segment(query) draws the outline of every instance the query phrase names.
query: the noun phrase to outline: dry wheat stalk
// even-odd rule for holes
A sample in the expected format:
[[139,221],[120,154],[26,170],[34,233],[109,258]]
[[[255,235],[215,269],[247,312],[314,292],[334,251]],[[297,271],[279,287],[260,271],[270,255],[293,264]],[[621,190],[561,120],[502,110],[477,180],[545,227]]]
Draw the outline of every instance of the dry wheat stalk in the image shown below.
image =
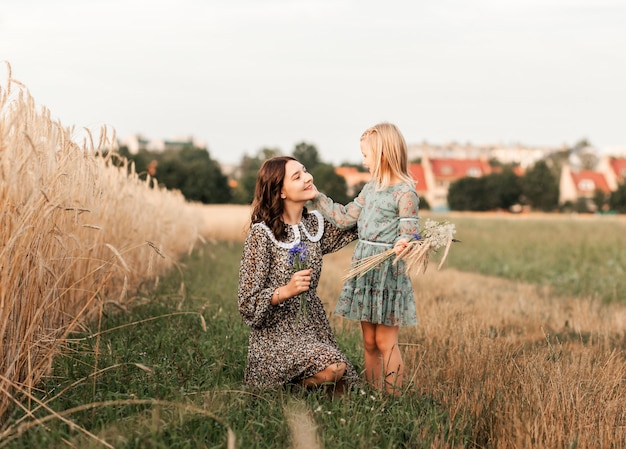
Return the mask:
[[141,179],[128,162],[115,155],[116,142],[103,127],[99,134],[88,129],[67,128],[51,120],[49,110],[35,107],[35,102],[23,84],[12,78],[11,66],[7,62],[4,79],[0,74],[0,277],[0,390],[8,393],[0,395],[0,420],[14,403],[12,398],[13,392],[25,399],[48,369],[55,354],[63,348],[64,338],[86,318],[99,313],[101,304],[114,298],[121,303],[127,301],[126,293],[147,280],[154,279],[173,266],[177,257],[190,251],[206,230],[204,209],[185,201],[182,194],[159,188],[157,181]]
[[433,220],[426,220],[426,224],[423,238],[417,235],[415,240],[409,241],[401,253],[396,255],[396,251],[392,248],[378,254],[358,260],[352,263],[348,272],[343,278],[344,281],[355,277],[360,277],[385,261],[395,256],[393,262],[394,266],[399,260],[405,261],[405,270],[408,275],[413,274],[417,275],[426,271],[429,262],[430,254],[437,251],[441,246],[445,249],[437,269],[441,269],[448,255],[452,242],[460,242],[453,237],[456,231],[454,225],[447,222],[436,222]]

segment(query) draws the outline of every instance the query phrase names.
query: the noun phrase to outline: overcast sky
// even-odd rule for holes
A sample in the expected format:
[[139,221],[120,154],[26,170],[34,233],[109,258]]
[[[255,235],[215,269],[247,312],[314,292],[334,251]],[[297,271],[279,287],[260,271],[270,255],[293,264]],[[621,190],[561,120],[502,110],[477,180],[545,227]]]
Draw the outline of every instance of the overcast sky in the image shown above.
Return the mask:
[[[584,137],[603,151],[626,147],[626,0],[200,0],[3,0],[0,12],[0,59],[10,62],[14,77],[25,84],[37,103],[48,108],[63,125],[96,130],[105,124],[115,129],[121,138],[138,132],[148,138],[170,138],[191,135],[206,142],[212,157],[223,163],[237,163],[243,154],[253,155],[263,147],[279,148],[286,155],[301,141],[315,145],[325,162],[360,161],[359,136],[364,129],[382,120],[398,124],[408,143],[427,142],[520,143],[532,146],[572,145]],[[0,68],[0,86],[5,84],[6,68]]]

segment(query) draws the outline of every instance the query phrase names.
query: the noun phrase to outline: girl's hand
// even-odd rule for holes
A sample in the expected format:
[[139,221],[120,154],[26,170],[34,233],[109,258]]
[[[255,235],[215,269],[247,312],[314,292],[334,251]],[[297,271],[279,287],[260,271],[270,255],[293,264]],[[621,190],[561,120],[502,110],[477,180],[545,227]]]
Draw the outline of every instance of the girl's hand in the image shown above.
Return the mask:
[[310,288],[312,269],[310,268],[304,270],[298,271],[293,274],[287,286],[293,294],[290,296],[295,296],[301,293],[306,291]]
[[395,253],[397,256],[401,254],[406,248],[408,244],[408,240],[406,239],[399,239],[395,244],[393,248]]

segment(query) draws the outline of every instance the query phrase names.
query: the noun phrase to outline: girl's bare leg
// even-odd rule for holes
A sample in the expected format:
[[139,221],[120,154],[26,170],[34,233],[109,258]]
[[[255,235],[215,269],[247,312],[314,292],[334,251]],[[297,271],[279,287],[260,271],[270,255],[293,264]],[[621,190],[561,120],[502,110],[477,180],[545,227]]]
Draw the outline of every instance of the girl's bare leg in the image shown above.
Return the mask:
[[364,360],[366,381],[376,389],[382,389],[383,383],[383,361],[382,354],[377,345],[377,324],[362,321],[361,323],[364,347]]
[[377,347],[382,355],[382,359],[384,370],[384,380],[385,390],[389,393],[395,395],[401,394],[403,383],[404,365],[401,353],[398,344],[398,338],[399,326],[388,326],[380,324],[376,326],[375,338]]

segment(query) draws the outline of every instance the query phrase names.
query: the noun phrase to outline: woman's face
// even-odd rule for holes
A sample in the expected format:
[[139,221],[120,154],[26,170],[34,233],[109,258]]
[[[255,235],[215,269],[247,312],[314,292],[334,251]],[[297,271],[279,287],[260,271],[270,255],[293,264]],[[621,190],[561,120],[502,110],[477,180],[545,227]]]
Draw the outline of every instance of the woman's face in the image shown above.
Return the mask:
[[360,146],[363,157],[363,164],[371,173],[375,163],[374,158],[373,151],[370,144],[369,139],[366,138],[360,141]]
[[281,192],[281,196],[286,200],[303,203],[314,199],[317,194],[317,190],[313,184],[313,178],[311,174],[307,172],[305,167],[299,161],[289,160],[285,166],[285,175]]

